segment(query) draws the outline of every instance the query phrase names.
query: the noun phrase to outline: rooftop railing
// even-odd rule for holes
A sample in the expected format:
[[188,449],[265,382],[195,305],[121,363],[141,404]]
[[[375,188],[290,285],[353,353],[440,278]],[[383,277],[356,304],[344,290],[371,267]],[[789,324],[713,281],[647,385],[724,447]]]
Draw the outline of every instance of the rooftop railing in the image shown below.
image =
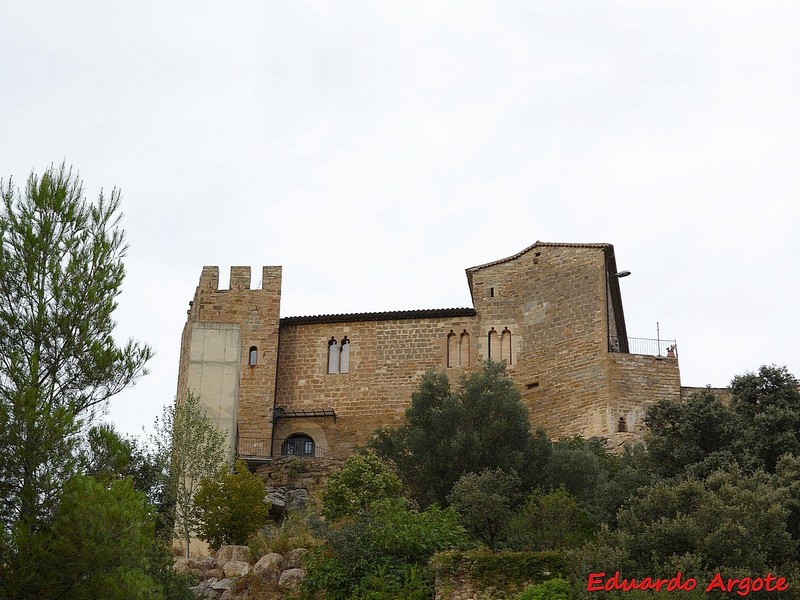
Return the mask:
[[[637,338],[627,337],[627,353],[674,358],[678,358],[676,340],[653,339],[647,338]],[[622,344],[620,339],[616,336],[609,336],[609,352],[622,352]]]

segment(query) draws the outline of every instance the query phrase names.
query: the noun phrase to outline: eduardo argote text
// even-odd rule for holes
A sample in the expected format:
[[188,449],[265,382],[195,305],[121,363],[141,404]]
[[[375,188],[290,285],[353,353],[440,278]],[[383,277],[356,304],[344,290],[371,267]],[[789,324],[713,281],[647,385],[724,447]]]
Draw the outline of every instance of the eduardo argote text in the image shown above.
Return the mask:
[[[684,577],[681,572],[670,578],[655,578],[647,577],[639,579],[626,579],[621,577],[620,572],[616,571],[613,575],[608,576],[605,572],[589,573],[587,585],[587,592],[614,591],[648,590],[657,591],[690,591],[696,589],[699,581],[692,577]],[[704,588],[704,592],[733,592],[743,597],[753,592],[763,591],[768,592],[780,592],[788,590],[789,586],[784,577],[779,577],[770,573],[763,577],[723,578],[721,574],[717,573]]]

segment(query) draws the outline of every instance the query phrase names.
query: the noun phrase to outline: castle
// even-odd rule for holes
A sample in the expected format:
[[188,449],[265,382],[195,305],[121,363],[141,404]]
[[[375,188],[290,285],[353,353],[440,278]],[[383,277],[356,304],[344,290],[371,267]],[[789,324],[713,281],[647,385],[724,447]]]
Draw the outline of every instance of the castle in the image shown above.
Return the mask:
[[681,399],[679,366],[674,342],[628,338],[619,283],[613,245],[602,243],[536,243],[517,254],[465,270],[473,307],[280,318],[281,267],[263,266],[261,289],[250,289],[250,267],[231,267],[230,289],[218,290],[219,268],[204,266],[182,335],[177,398],[191,391],[198,396],[217,426],[226,433],[236,455],[255,461],[284,455],[347,457],[379,427],[401,425],[411,395],[429,368],[446,371],[453,381],[487,359],[504,361],[530,412],[532,425],[543,427],[551,438],[567,435],[592,436],[641,431],[647,406],[661,399]]

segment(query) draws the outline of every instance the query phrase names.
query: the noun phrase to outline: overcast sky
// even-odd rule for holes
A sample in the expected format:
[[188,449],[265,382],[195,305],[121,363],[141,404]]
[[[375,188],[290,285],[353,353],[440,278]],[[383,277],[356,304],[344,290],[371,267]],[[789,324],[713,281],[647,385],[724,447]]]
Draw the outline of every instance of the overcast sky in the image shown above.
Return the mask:
[[634,273],[621,282],[629,336],[647,337],[677,338],[683,385],[725,386],[734,375],[776,362],[800,376],[798,311],[800,226],[800,3],[795,1],[418,1],[104,2],[8,2],[0,2],[0,176],[23,185],[30,172],[64,160],[79,169],[89,199],[116,186],[122,190],[128,242],[127,276],[117,315],[120,340],[132,336],[154,346],[151,374],[110,402],[109,418],[125,433],[140,433],[175,395],[180,335],[202,265],[219,265],[224,286],[230,265],[251,265],[256,286],[262,264],[283,265],[282,316],[346,312],[471,306],[464,269],[516,253],[536,241],[614,243],[618,267]]

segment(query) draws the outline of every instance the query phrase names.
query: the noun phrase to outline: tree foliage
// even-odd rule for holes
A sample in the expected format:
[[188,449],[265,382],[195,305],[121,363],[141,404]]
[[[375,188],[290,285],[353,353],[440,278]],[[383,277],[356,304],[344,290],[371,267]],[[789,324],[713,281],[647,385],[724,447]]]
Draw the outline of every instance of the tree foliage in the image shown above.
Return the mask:
[[705,576],[718,572],[765,573],[775,565],[784,564],[795,556],[796,545],[787,528],[786,490],[772,484],[769,477],[763,471],[748,476],[736,469],[715,472],[704,481],[688,478],[677,483],[662,482],[643,489],[627,508],[622,509],[618,518],[619,529],[611,535],[616,547],[623,549],[641,576],[674,573],[678,570]]
[[197,510],[199,538],[208,542],[213,550],[227,544],[245,545],[249,537],[263,527],[267,522],[269,515],[269,505],[265,500],[265,488],[260,478],[249,471],[246,464],[242,460],[236,462],[235,471],[230,472],[226,469],[215,478],[203,478],[194,500]]
[[373,453],[366,452],[349,457],[341,470],[335,473],[329,478],[322,496],[324,516],[333,522],[345,517],[350,517],[367,508],[374,502],[385,499],[402,498],[403,486],[398,476]]
[[762,366],[757,373],[748,373],[734,378],[730,386],[731,402],[726,404],[710,390],[703,390],[684,402],[676,403],[661,401],[650,409],[646,420],[649,430],[648,447],[652,469],[662,476],[671,477],[688,475],[704,478],[714,471],[737,465],[747,472],[754,472],[760,468],[772,474],[783,454],[800,455],[800,392],[798,380],[784,367]]
[[199,531],[199,510],[194,500],[203,479],[216,477],[226,463],[230,450],[227,446],[225,435],[214,426],[196,396],[189,391],[186,398],[172,406],[164,407],[161,419],[157,421],[155,434],[151,440],[157,454],[167,467],[165,484],[167,497],[171,499],[176,530],[180,533],[188,558],[190,541],[193,534]]
[[510,546],[516,550],[539,551],[557,551],[580,547],[591,537],[592,531],[587,513],[564,487],[545,493],[538,489],[530,494],[525,503],[508,521],[508,535]]
[[160,587],[151,575],[150,555],[153,542],[153,522],[143,494],[135,491],[129,479],[118,479],[106,486],[90,477],[77,475],[67,481],[49,527],[31,534],[21,546],[26,552],[16,555],[10,569],[13,575],[8,582],[6,591],[9,598],[63,598],[67,600],[87,600],[100,597],[121,600],[131,598],[154,599],[163,597]]
[[746,466],[754,469],[761,468],[773,473],[777,464],[783,454],[793,454],[800,457],[800,387],[800,383],[786,367],[761,366],[758,373],[748,373],[734,378],[731,384],[732,408],[738,417],[739,432],[746,454],[743,460]]
[[454,483],[465,473],[478,473],[487,468],[500,468],[508,472],[515,471],[527,487],[541,479],[550,446],[543,432],[532,434],[527,412],[518,390],[506,372],[504,363],[487,361],[481,369],[462,378],[456,390],[451,390],[447,374],[430,371],[424,375],[419,388],[412,396],[410,407],[406,410],[406,423],[399,428],[378,430],[369,444],[378,455],[392,461],[404,483],[422,507],[435,503],[446,504],[448,495]]
[[130,341],[118,347],[112,335],[115,323],[112,316],[124,276],[123,257],[127,248],[119,221],[120,193],[115,189],[108,198],[101,193],[96,204],[85,201],[80,180],[64,165],[47,169],[41,177],[32,174],[23,193],[16,189],[11,180],[0,184],[3,205],[0,217],[0,428],[3,432],[0,448],[0,518],[5,531],[35,531],[53,514],[62,484],[75,472],[78,435],[98,407],[139,377],[152,353],[149,347]]
[[506,530],[514,507],[520,495],[520,482],[515,473],[507,473],[499,469],[486,469],[479,474],[471,473],[463,475],[454,485],[448,499],[452,507],[459,513],[462,523],[469,533],[492,549],[496,549],[498,542],[505,537]]
[[[80,598],[98,594],[101,578],[107,581],[106,597],[145,597],[159,586],[146,573],[147,561],[140,558],[153,547],[143,498],[131,490],[131,484],[110,475],[123,469],[128,448],[109,428],[90,431],[86,447],[99,450],[89,461],[82,459],[81,440],[108,399],[140,377],[152,353],[149,347],[132,341],[120,346],[115,342],[113,314],[124,276],[123,258],[127,248],[119,220],[120,194],[116,190],[92,203],[85,200],[80,180],[64,165],[31,175],[23,192],[10,181],[0,184],[1,207],[0,212],[0,598]],[[97,480],[79,474],[84,471],[97,476]]]
[[649,409],[646,420],[649,430],[648,449],[652,467],[660,476],[669,477],[685,474],[690,467],[697,471],[706,471],[698,475],[706,475],[717,467],[734,462],[741,449],[736,447],[740,426],[736,414],[709,389],[693,394],[686,402],[678,403],[662,400]]
[[334,523],[322,522],[320,533],[325,545],[313,551],[306,561],[308,573],[303,582],[303,598],[315,598],[322,593],[329,600],[347,600],[351,598],[373,598],[377,600],[430,598],[432,593],[432,574],[426,564],[434,553],[461,545],[466,541],[464,530],[459,524],[456,512],[451,508],[443,510],[435,506],[425,511],[415,511],[404,498],[387,498],[370,504],[367,508],[350,517]]

